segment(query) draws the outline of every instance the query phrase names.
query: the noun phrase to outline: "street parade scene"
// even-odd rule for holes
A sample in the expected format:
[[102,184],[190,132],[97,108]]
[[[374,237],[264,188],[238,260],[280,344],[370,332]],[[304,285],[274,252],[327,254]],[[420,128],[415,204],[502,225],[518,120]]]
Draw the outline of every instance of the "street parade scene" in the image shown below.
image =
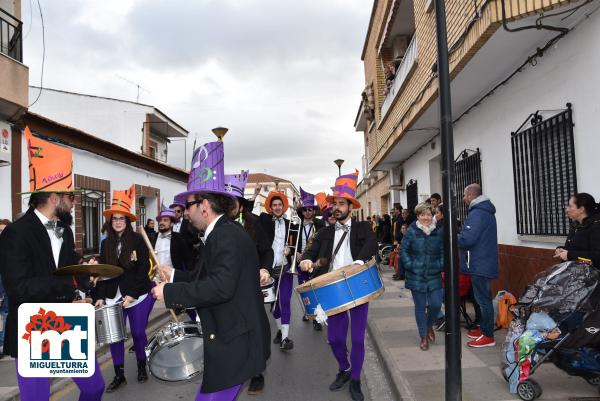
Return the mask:
[[600,55],[600,3],[596,0],[344,0],[318,1],[231,0],[165,1],[155,0],[0,0],[0,357],[0,401],[194,400],[199,401],[272,400],[426,401],[600,400],[600,182],[594,162],[600,142],[597,131]]

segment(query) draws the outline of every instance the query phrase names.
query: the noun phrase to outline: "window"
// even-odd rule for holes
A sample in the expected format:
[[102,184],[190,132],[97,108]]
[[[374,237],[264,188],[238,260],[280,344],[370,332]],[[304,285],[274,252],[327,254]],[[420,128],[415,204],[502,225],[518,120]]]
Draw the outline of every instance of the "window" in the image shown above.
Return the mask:
[[407,184],[406,190],[407,196],[407,207],[410,214],[414,214],[414,210],[419,202],[418,197],[418,189],[417,180],[411,179]]
[[463,200],[463,196],[465,187],[471,184],[476,183],[481,185],[483,190],[481,175],[481,155],[479,149],[470,155],[468,150],[464,149],[455,161],[455,203],[457,210],[457,218],[463,223],[468,213],[468,209]]
[[155,159],[157,159],[158,148],[158,144],[156,142],[152,141],[150,141],[149,150],[149,154],[150,158]]
[[138,216],[138,221],[143,227],[146,223],[146,211],[145,198],[141,197],[137,199],[139,209]]
[[570,225],[563,209],[571,196],[577,192],[576,171],[572,114],[571,105],[567,103],[567,110],[544,120],[539,111],[528,117],[530,127],[511,134],[516,211],[517,233],[522,235],[566,236]]
[[100,249],[100,233],[103,222],[103,218],[102,213],[105,207],[105,193],[103,192],[90,190],[84,190],[82,194],[81,208],[83,239],[83,251],[84,255],[95,254],[99,253]]

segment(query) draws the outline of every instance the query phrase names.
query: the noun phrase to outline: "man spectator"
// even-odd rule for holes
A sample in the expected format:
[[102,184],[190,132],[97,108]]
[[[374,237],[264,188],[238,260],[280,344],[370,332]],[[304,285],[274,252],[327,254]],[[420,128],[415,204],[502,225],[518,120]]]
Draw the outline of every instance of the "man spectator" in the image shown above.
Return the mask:
[[436,208],[442,203],[442,199],[440,194],[439,193],[435,193],[430,196],[430,202],[432,206],[432,207]]
[[402,222],[401,215],[402,206],[394,206],[392,213],[392,237],[394,245],[399,245],[402,236],[401,231]]
[[466,344],[474,348],[495,346],[495,341],[493,337],[494,323],[494,314],[491,291],[491,281],[498,277],[498,260],[497,227],[495,215],[496,210],[490,199],[483,195],[480,184],[471,184],[464,189],[464,202],[470,209],[461,231],[458,236],[458,245],[462,253],[461,258],[461,271],[471,276],[472,286],[477,308],[480,312],[480,327],[468,331],[467,336],[473,340]]

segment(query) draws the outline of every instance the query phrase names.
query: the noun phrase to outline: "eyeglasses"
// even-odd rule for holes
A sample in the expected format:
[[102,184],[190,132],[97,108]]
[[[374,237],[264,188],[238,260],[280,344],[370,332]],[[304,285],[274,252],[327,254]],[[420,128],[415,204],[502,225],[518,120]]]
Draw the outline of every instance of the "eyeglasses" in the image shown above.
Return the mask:
[[124,222],[126,221],[126,217],[114,217],[114,215],[111,219],[112,222]]
[[70,201],[74,201],[75,197],[75,194],[71,193],[62,193],[61,196],[63,197],[67,196],[70,200]]
[[186,210],[188,210],[194,205],[195,205],[199,204],[203,202],[203,199],[198,199],[200,200],[195,200],[190,202],[186,202],[185,207]]

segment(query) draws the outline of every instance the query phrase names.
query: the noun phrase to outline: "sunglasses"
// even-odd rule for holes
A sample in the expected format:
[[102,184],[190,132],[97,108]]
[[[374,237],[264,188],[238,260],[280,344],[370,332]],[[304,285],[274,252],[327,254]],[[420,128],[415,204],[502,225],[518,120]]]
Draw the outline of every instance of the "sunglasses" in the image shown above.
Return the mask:
[[315,210],[312,208],[305,208],[304,207],[303,212],[312,212]]
[[185,209],[188,210],[194,205],[196,205],[202,203],[204,199],[198,199],[200,200],[195,200],[190,202],[186,202],[185,205]]

